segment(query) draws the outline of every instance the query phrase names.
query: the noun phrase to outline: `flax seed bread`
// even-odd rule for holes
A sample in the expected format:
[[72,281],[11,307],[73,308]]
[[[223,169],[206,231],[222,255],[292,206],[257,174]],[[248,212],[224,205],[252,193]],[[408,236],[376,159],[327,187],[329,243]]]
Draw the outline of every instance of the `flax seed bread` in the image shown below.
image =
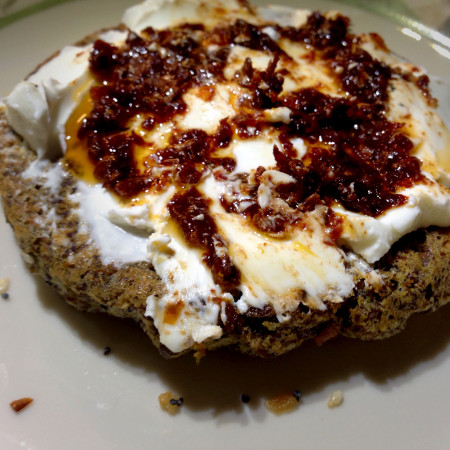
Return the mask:
[[[353,35],[347,18],[335,13],[323,14],[272,8],[258,10],[245,3],[175,1],[146,3],[126,11],[123,26],[95,34],[50,59],[11,93],[0,110],[0,189],[7,218],[13,228],[26,262],[72,305],[82,311],[101,312],[137,321],[166,358],[230,345],[247,354],[265,357],[281,355],[313,337],[320,344],[339,334],[360,339],[382,339],[401,331],[412,313],[433,311],[450,300],[450,176],[445,163],[450,153],[448,132],[436,112],[426,73],[393,57],[378,34]],[[146,21],[159,7],[158,23]],[[31,114],[22,99],[32,102]],[[188,5],[185,14],[173,14]]]

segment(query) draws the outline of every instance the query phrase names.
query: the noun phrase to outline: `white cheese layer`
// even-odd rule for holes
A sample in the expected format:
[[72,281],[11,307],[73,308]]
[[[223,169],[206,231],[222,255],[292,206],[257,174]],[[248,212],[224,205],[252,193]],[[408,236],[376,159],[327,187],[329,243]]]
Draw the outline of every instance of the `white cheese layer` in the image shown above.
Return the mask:
[[[53,58],[44,64],[25,80],[20,82],[5,99],[7,119],[13,129],[21,135],[27,143],[43,157],[50,159],[60,156],[65,146],[65,125],[81,96],[89,88],[88,65],[89,56],[92,45],[87,45],[82,47],[72,46],[65,47]],[[126,36],[126,32],[112,31],[104,32],[100,37],[107,42],[117,44],[123,43]]]
[[334,208],[336,212],[343,214],[346,218],[344,231],[341,237],[342,241],[354,251],[360,255],[369,263],[373,263],[380,259],[390,248],[392,244],[405,235],[412,231],[433,225],[445,227],[450,225],[450,194],[448,189],[436,183],[432,183],[428,185],[417,185],[412,188],[402,190],[400,193],[408,197],[408,202],[404,206],[390,209],[376,218],[346,211],[341,208]]
[[[219,319],[221,312],[220,302],[233,301],[232,297],[215,284],[210,271],[202,261],[201,251],[188,246],[168,213],[167,206],[175,188],[169,188],[160,195],[150,194],[138,205],[125,206],[99,185],[89,185],[80,180],[74,199],[79,205],[79,214],[84,219],[105,263],[122,264],[146,260],[151,262],[166,286],[166,291],[159,296],[149,296],[146,314],[153,319],[162,343],[171,351],[178,352],[209,339],[218,339],[222,334]],[[344,266],[344,254],[338,246],[327,245],[319,208],[302,217],[305,226],[295,230],[287,237],[276,238],[254,231],[241,215],[226,213],[218,198],[233,189],[232,183],[217,181],[210,172],[198,187],[211,201],[211,210],[220,234],[226,240],[232,262],[241,272],[241,296],[235,304],[240,312],[272,305],[280,322],[288,319],[301,302],[313,309],[325,309],[327,302],[340,302],[352,292],[354,282]],[[394,80],[388,111],[390,120],[404,122],[406,131],[416,145],[414,154],[423,161],[429,183],[416,185],[399,193],[408,196],[408,204],[389,210],[376,219],[335,207],[344,220],[344,231],[340,240],[368,262],[373,263],[383,256],[395,241],[413,230],[431,225],[450,226],[450,191],[442,184],[450,178],[448,132],[438,116],[426,103],[418,89],[406,89],[401,82]],[[81,96],[89,88],[88,65],[90,46],[66,48],[25,81],[20,83],[5,100],[9,123],[44,160],[60,156],[65,148],[65,124]],[[238,104],[231,99],[239,97],[239,88],[232,78],[247,57],[251,58],[255,68],[264,69],[270,61],[265,54],[236,45],[231,52],[225,74],[230,83],[217,86],[213,101],[204,101],[193,91],[185,94],[186,114],[175,117],[173,124],[165,124],[150,133],[137,130],[144,138],[161,144],[166,142],[174,126],[180,129],[199,128],[212,134],[221,120],[237,113]],[[198,17],[211,17],[211,7],[197,1],[146,1],[130,9],[124,15],[124,23],[136,32],[149,26],[161,28],[183,21],[198,21]],[[267,132],[246,140],[234,139],[225,151],[237,161],[234,175],[255,170],[261,165],[267,169],[265,176],[272,183],[288,183],[287,175],[276,173],[273,146],[282,147],[276,134]],[[321,85],[325,94],[338,95],[320,62],[303,61],[304,48],[291,43],[284,49],[301,61],[290,65],[283,92]],[[279,8],[260,9],[261,17],[274,18],[288,24],[299,25],[305,20],[308,12]],[[285,123],[289,121],[290,112],[286,107],[264,112],[269,121]],[[261,185],[257,200],[262,206],[275,201],[268,190]],[[119,45],[124,41],[124,33],[111,32],[101,36],[104,40]],[[225,5],[234,16],[255,19],[233,2]],[[297,137],[292,143],[300,158],[306,153],[305,143]],[[28,177],[47,176],[37,171],[38,163],[25,173]],[[277,38],[274,28],[268,27],[267,32],[273,39]],[[50,183],[58,178],[48,175]]]

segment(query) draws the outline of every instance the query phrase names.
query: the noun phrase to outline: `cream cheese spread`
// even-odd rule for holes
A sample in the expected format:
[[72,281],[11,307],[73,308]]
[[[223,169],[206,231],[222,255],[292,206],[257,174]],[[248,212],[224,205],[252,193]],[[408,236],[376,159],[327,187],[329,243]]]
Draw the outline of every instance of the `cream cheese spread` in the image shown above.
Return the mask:
[[[205,340],[221,338],[223,331],[218,319],[225,321],[224,304],[235,301],[239,313],[271,305],[279,322],[288,320],[301,303],[312,309],[327,309],[327,303],[342,302],[354,289],[353,276],[346,269],[346,247],[361,265],[378,261],[399,238],[416,229],[433,225],[450,227],[450,199],[449,134],[445,126],[419,89],[406,84],[400,77],[393,77],[387,105],[388,120],[405,124],[403,130],[415,145],[413,153],[422,163],[424,181],[397,191],[407,197],[407,202],[374,217],[351,211],[338,204],[331,208],[342,221],[342,231],[336,245],[330,245],[324,221],[324,208],[319,205],[301,215],[302,227],[295,227],[285,235],[275,236],[250,227],[244,215],[227,213],[220,199],[229,197],[238,200],[243,211],[251,203],[239,189],[239,174],[254,173],[263,166],[256,198],[260,208],[287,211],[288,205],[273,193],[296,180],[277,169],[273,148],[284,146],[276,132],[264,131],[244,140],[235,135],[221,156],[235,159],[236,166],[225,180],[209,170],[197,185],[199,192],[207,199],[220,236],[226,241],[228,255],[240,273],[239,296],[235,298],[215,281],[203,259],[201,250],[188,244],[170,216],[168,206],[176,190],[173,185],[159,192],[151,191],[128,203],[118,199],[103,186],[80,180],[72,199],[79,205],[79,214],[85,221],[105,263],[125,264],[145,260],[151,262],[167,289],[159,296],[148,296],[146,315],[153,319],[162,343],[172,352],[179,352]],[[23,82],[19,83],[5,101],[8,119],[12,127],[38,153],[39,159],[25,172],[28,177],[42,177],[40,160],[61,157],[67,145],[66,123],[94,81],[89,74],[89,56],[93,45],[67,47]],[[147,142],[158,148],[168,141],[173,130],[198,129],[214,133],[221,121],[239,112],[242,91],[234,78],[248,57],[254,69],[265,70],[272,60],[266,53],[235,44],[229,54],[223,82],[214,85],[214,96],[206,100],[194,89],[185,93],[186,112],[174,116],[174,120],[147,131],[136,121],[135,132]],[[299,27],[307,20],[309,12],[276,7],[259,8],[257,16],[237,3],[203,3],[198,1],[152,0],[135,6],[124,12],[123,23],[136,33],[150,26],[157,29],[185,22],[213,24],[219,20],[211,11],[219,4],[232,17],[260,24],[264,20]],[[309,49],[304,44],[284,42],[284,50],[294,62],[278,62],[286,71],[282,93],[287,94],[299,89],[320,86],[321,92],[331,96],[346,96],[336,86],[321,60],[304,62]],[[408,72],[412,66],[401,62],[363,38],[361,43],[374,57]],[[266,122],[289,123],[293,111],[284,106],[263,111]],[[111,31],[100,35],[100,39],[119,47],[125,42],[126,32]],[[301,138],[293,138],[291,144],[299,160],[305,155],[308,147]],[[281,44],[283,39],[269,22],[264,30],[271,39]],[[66,170],[59,164],[54,171]],[[206,218],[199,214],[197,220],[202,221]]]

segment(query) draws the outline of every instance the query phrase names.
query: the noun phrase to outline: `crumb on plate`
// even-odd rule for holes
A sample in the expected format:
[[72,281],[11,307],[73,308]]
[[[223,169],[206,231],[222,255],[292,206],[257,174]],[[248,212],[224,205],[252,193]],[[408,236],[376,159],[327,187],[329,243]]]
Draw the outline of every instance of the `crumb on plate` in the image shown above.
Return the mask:
[[292,393],[287,394],[287,393],[277,395],[265,401],[265,407],[271,412],[278,415],[290,412],[297,408],[301,397],[301,392],[296,390]]
[[333,408],[339,406],[343,403],[344,398],[343,396],[343,392],[340,390],[335,390],[331,395],[328,402],[328,406],[329,408]]
[[11,408],[16,412],[18,413],[19,412],[31,404],[34,400],[34,399],[28,397],[24,397],[13,401],[10,404]]
[[184,401],[183,397],[178,397],[174,395],[171,391],[167,391],[167,392],[160,394],[158,398],[160,405],[163,410],[168,412],[169,414],[174,415],[178,413]]
[[5,277],[6,278],[0,278],[0,295],[2,295],[6,294],[10,286],[10,279]]

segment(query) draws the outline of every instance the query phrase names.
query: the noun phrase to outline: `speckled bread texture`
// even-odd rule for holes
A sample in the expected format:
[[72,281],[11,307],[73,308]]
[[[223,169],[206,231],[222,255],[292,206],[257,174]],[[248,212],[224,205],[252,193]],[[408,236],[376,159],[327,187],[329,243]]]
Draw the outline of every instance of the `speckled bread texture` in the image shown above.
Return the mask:
[[[9,127],[2,108],[0,110],[0,189],[6,216],[14,230],[23,255],[32,272],[39,274],[65,298],[68,303],[80,310],[90,312],[104,312],[122,318],[130,318],[137,322],[166,357],[176,356],[160,345],[158,334],[151,319],[145,316],[146,300],[149,295],[163,295],[165,287],[151,265],[143,262],[119,266],[103,264],[98,250],[90,238],[86,223],[82,226],[80,217],[76,213],[77,206],[69,198],[76,190],[76,180],[67,172],[58,187],[51,189],[45,186],[46,179],[27,179],[21,175],[36,156]],[[224,336],[219,340],[206,341],[192,349],[199,352],[224,346],[234,346],[244,353],[266,357],[280,355],[299,346],[307,338],[318,337],[319,342],[337,334],[364,339],[386,338],[402,330],[409,316],[417,312],[433,311],[450,300],[450,229],[430,229],[410,234],[397,243],[374,267],[375,273],[382,277],[383,283],[368,283],[363,274],[349,263],[347,268],[353,275],[355,283],[353,294],[344,303],[328,305],[327,311],[313,311],[303,305],[298,308],[290,321],[279,324],[274,317],[263,317],[259,314],[239,317],[225,328]],[[48,214],[53,208],[56,214]]]

